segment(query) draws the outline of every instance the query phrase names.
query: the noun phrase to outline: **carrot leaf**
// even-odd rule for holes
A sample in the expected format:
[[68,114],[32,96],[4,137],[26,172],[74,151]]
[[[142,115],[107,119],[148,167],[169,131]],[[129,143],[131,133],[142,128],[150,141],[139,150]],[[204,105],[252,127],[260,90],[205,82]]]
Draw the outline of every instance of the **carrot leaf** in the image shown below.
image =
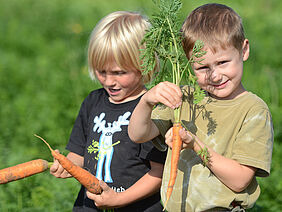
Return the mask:
[[202,158],[203,162],[203,165],[206,166],[207,166],[207,165],[210,161],[210,155],[207,147],[203,147],[205,148],[200,148],[202,149],[198,151],[197,154],[198,155]]
[[[182,46],[181,23],[179,19],[179,15],[182,4],[180,0],[153,0],[154,4],[158,7],[158,14],[153,14],[149,21],[151,26],[146,33],[141,43],[147,47],[141,50],[141,59],[143,62],[142,66],[144,76],[150,72],[154,72],[152,82],[146,86],[149,89],[163,81],[169,81],[179,86],[183,83],[187,84],[192,87],[194,87],[195,104],[201,101],[204,97],[204,93],[197,83],[197,78],[192,73],[191,64],[196,62],[200,64],[201,60],[197,58],[201,58],[206,52],[202,50],[204,46],[202,41],[196,41],[193,50],[191,58],[188,60]],[[175,121],[180,123],[180,109],[176,109],[175,114]],[[156,72],[155,69],[157,65],[155,61],[160,61],[160,70]]]

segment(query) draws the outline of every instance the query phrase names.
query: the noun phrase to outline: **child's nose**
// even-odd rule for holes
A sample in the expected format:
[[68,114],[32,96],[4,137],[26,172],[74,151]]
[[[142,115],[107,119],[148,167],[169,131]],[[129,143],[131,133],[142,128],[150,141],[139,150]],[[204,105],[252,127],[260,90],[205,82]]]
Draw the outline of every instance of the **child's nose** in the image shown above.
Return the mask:
[[210,80],[213,82],[220,82],[222,77],[222,75],[220,73],[213,69],[211,72]]
[[115,85],[115,81],[114,76],[113,76],[109,74],[107,74],[105,78],[105,85],[107,86],[111,86]]

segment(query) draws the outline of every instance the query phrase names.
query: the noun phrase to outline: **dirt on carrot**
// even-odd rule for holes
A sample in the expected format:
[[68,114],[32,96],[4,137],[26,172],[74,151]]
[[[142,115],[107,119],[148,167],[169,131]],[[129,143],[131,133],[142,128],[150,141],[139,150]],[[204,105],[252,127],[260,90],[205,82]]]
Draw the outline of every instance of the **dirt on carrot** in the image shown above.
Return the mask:
[[165,202],[163,211],[165,211],[166,206],[170,197],[172,193],[176,178],[178,169],[178,163],[180,155],[182,145],[182,141],[179,134],[179,130],[182,128],[181,123],[174,123],[173,126],[173,139],[171,159],[171,164],[170,177],[166,194],[166,202]]
[[47,161],[42,159],[37,159],[35,160],[34,160],[23,163],[10,167],[0,170],[0,184],[3,184],[17,180],[19,180],[29,176],[43,172],[48,169],[51,164]]
[[97,194],[101,194],[102,190],[100,186],[99,185],[99,181],[96,177],[86,170],[78,166],[73,163],[63,155],[54,151],[48,143],[41,137],[37,135],[34,135],[43,141],[47,145],[50,150],[53,157],[58,160],[62,167],[83,185],[86,189],[92,193]]

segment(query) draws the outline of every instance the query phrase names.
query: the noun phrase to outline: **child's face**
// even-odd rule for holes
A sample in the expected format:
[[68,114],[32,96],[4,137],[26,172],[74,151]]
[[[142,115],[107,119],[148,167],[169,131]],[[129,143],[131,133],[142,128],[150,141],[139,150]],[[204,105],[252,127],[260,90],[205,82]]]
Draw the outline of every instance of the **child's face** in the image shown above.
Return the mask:
[[198,79],[197,81],[200,87],[210,93],[211,96],[218,99],[233,99],[237,97],[245,91],[241,83],[241,79],[243,74],[243,61],[247,60],[249,55],[249,45],[248,40],[245,40],[243,46],[241,55],[238,50],[233,47],[228,47],[225,49],[219,48],[216,53],[213,53],[210,48],[207,47],[203,49],[208,52],[200,59],[204,59],[201,64],[195,63],[193,65],[194,73]]
[[96,70],[95,73],[97,78],[109,95],[109,98],[111,102],[116,103],[121,103],[129,101],[137,98],[144,90],[144,86],[142,80],[142,75],[140,71],[135,70],[129,71],[123,70],[119,68],[115,63],[107,67],[107,70]]

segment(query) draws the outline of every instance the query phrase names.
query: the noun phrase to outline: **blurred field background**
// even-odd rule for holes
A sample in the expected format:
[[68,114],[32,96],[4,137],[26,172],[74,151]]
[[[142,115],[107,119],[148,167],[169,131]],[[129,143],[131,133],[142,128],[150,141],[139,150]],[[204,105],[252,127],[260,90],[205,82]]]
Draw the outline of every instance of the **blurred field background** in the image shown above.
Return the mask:
[[[0,169],[20,163],[39,158],[51,161],[52,157],[44,143],[32,135],[35,133],[42,136],[55,148],[66,154],[65,147],[81,103],[91,90],[100,86],[91,80],[88,75],[86,56],[87,42],[91,31],[99,19],[111,12],[121,10],[138,11],[150,17],[156,9],[151,0],[82,0],[78,1],[74,0],[0,0]],[[269,105],[273,118],[275,137],[271,175],[267,178],[259,178],[262,193],[254,208],[249,211],[282,211],[281,207],[282,203],[281,195],[282,189],[281,171],[282,155],[282,115],[281,77],[282,61],[281,53],[282,43],[281,37],[282,31],[282,1],[276,0],[256,0],[218,1],[213,2],[228,4],[243,17],[246,34],[250,41],[251,52],[249,60],[245,64],[245,71],[243,81],[246,88],[259,96]],[[7,212],[44,212],[71,211],[75,199],[80,186],[74,179],[56,179],[47,172],[0,186],[0,212]],[[183,0],[183,6],[181,16],[183,20],[190,11],[201,4],[212,2],[207,0]]]

